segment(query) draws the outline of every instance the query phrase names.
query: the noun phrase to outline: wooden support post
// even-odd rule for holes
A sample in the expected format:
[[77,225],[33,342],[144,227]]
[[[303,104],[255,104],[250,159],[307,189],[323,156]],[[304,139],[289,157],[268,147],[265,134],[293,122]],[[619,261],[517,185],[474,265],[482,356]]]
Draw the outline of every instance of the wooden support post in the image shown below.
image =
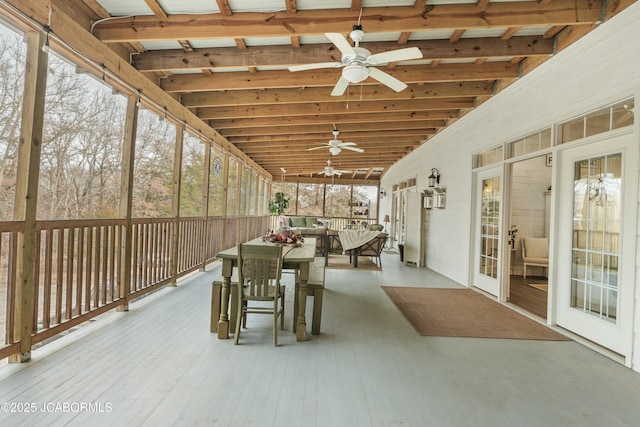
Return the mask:
[[209,235],[208,224],[210,182],[211,162],[211,144],[207,142],[205,146],[204,168],[203,172],[202,195],[202,215],[205,219],[204,225],[201,231],[202,233],[202,245],[201,252],[203,255],[202,262],[200,266],[200,271],[204,271],[206,265],[208,241],[207,240]]
[[179,222],[180,216],[180,200],[181,194],[183,147],[185,127],[183,123],[176,126],[176,134],[174,158],[173,173],[172,200],[172,216],[175,220],[172,235],[172,252],[170,272],[172,277],[171,286],[176,286],[178,270],[179,243],[180,235],[180,226]]
[[36,246],[36,213],[44,114],[48,57],[41,49],[46,37],[43,33],[27,33],[27,52],[22,116],[15,199],[14,220],[24,221],[24,229],[17,236],[16,291],[15,295],[14,328],[11,342],[20,341],[20,352],[9,357],[11,363],[25,362],[31,359],[32,333],[34,326],[34,289],[38,282],[34,275]]
[[132,220],[133,177],[135,154],[135,145],[137,126],[138,111],[139,109],[137,103],[138,99],[137,94],[128,96],[124,140],[122,163],[119,215],[125,219],[125,226],[123,236],[120,242],[120,252],[122,259],[121,267],[118,278],[119,282],[119,295],[123,300],[122,305],[118,307],[118,311],[128,311],[129,298],[131,285],[132,251]]

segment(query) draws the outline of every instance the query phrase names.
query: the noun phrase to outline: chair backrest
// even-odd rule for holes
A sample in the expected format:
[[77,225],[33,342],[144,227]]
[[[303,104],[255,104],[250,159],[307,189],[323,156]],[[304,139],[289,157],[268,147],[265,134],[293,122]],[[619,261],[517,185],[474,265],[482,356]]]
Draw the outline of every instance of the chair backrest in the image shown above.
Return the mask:
[[380,233],[377,237],[362,245],[358,251],[359,255],[368,256],[379,256],[381,253],[388,236],[386,233]]
[[548,259],[549,255],[549,238],[540,238],[524,237],[521,242],[523,259],[525,258]]
[[269,296],[269,286],[275,286],[279,288],[282,271],[283,250],[282,245],[266,245],[240,244],[238,247],[238,263],[239,283],[243,285],[243,294],[255,297],[265,297]]

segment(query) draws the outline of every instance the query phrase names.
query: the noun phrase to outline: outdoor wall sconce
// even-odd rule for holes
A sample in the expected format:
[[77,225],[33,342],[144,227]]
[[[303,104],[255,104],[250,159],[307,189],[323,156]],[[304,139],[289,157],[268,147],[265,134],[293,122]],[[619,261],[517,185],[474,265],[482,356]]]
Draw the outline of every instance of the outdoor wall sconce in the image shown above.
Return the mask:
[[441,209],[445,209],[446,205],[446,194],[444,190],[439,189],[435,189],[434,192],[433,198],[434,198],[433,204],[435,208]]
[[432,168],[431,170],[431,174],[428,178],[428,186],[433,188],[434,187],[438,184],[440,183],[440,176],[439,172],[436,168]]
[[423,208],[426,209],[432,209],[433,207],[433,194],[430,190],[425,190],[424,193],[423,204]]

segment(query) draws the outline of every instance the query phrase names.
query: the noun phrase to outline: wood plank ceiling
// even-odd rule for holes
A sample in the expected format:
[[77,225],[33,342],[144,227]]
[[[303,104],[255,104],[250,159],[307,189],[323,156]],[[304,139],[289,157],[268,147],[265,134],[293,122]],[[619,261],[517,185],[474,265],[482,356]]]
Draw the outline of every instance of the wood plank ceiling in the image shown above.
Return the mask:
[[[334,167],[352,172],[341,175],[340,180],[365,179],[374,182],[394,163],[502,89],[596,26],[608,12],[601,1],[583,0],[496,1],[438,0],[383,1],[377,0],[143,0],[73,0],[94,15],[93,34],[114,49],[128,48],[134,65],[275,177],[279,179],[284,167],[287,179],[317,178],[330,157]],[[290,73],[288,66],[341,60],[341,53],[323,33],[336,32],[347,36],[359,18],[365,34],[361,45],[374,54],[405,47],[419,47],[424,59],[399,63],[381,64],[378,68],[408,84],[408,88],[397,93],[370,78],[359,84],[351,84],[343,96],[329,96],[342,69],[320,69]],[[344,150],[333,157],[327,149],[310,150],[331,140],[334,123],[340,131],[340,140],[355,142],[365,153]]]

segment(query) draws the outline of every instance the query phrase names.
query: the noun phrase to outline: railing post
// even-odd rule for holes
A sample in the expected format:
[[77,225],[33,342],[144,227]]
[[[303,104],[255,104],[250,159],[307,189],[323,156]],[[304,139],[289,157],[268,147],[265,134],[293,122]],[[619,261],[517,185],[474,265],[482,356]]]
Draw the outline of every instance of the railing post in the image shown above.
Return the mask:
[[119,296],[123,300],[122,305],[118,307],[118,311],[128,311],[129,298],[131,286],[132,262],[132,206],[133,184],[133,174],[135,154],[135,144],[137,127],[138,109],[138,102],[139,98],[135,96],[129,96],[127,106],[123,151],[119,214],[125,221],[123,237],[120,243],[120,255],[123,259],[118,277],[119,285]]
[[36,214],[38,185],[40,166],[48,60],[48,55],[41,50],[46,37],[43,33],[28,32],[27,37],[27,54],[19,152],[15,196],[14,219],[24,221],[24,228],[17,235],[16,292],[14,300],[15,307],[14,327],[12,341],[20,339],[20,352],[9,357],[9,362],[14,363],[29,361],[31,357],[32,333],[34,326],[34,288],[37,283],[35,275],[36,241]]

